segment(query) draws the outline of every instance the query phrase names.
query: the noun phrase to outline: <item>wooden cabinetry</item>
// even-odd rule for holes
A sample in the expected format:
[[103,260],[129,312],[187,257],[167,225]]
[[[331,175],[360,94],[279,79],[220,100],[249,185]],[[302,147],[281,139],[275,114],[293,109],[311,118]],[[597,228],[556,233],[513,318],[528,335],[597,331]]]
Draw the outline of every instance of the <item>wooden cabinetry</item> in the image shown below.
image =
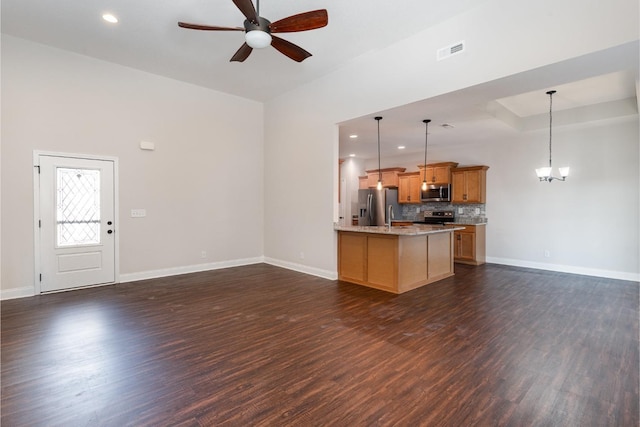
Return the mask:
[[451,179],[451,170],[456,167],[459,163],[451,162],[443,162],[439,163],[436,163],[424,165],[418,165],[420,172],[420,183],[426,178],[427,183],[432,184],[446,184],[450,183]]
[[[464,230],[456,230],[454,233],[454,261],[460,263],[474,265],[484,264],[486,261],[486,225],[464,225]],[[456,225],[456,227],[462,227],[462,225]]]
[[339,280],[362,285],[399,294],[436,281],[441,280],[454,274],[453,257],[453,232],[440,232],[432,234],[412,235],[397,235],[340,231],[338,238],[338,276]]
[[368,189],[368,176],[364,175],[366,176],[359,176],[359,189]]
[[420,188],[423,181],[419,172],[411,172],[409,173],[400,173],[398,176],[398,203],[420,203]]
[[486,172],[489,166],[472,166],[470,167],[454,168],[451,170],[452,198],[452,203],[486,203]]
[[376,188],[379,177],[381,175],[383,187],[388,188],[392,187],[394,188],[399,186],[398,178],[398,174],[404,172],[407,168],[385,168],[380,170],[380,174],[379,173],[378,169],[370,170],[366,171],[368,175],[367,186],[369,188]]

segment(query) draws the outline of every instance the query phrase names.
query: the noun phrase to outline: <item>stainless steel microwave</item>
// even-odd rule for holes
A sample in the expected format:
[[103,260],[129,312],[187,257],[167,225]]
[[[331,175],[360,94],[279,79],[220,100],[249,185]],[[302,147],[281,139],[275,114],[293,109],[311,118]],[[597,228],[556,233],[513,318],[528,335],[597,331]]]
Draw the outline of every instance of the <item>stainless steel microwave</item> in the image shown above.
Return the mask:
[[421,190],[421,202],[451,202],[451,188],[450,184],[428,184],[426,190]]

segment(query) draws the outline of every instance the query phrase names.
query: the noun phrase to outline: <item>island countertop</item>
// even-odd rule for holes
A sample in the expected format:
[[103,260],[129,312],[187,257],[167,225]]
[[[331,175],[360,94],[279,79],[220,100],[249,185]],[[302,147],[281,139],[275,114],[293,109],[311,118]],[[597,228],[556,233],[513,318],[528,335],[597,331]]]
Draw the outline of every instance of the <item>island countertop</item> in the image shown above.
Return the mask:
[[386,226],[366,226],[344,225],[334,224],[334,230],[341,231],[379,234],[405,236],[415,236],[451,232],[457,230],[463,230],[465,227],[457,227],[437,225],[416,224],[408,226],[394,226],[390,227]]

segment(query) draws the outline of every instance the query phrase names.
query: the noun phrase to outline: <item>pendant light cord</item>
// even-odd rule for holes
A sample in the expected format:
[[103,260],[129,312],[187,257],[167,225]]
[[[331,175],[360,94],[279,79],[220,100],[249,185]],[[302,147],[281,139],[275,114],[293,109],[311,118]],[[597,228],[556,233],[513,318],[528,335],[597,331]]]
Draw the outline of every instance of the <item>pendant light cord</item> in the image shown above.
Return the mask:
[[428,119],[422,120],[425,124],[425,146],[424,161],[423,178],[423,182],[427,183],[426,182],[426,175],[427,155],[428,134],[428,123],[432,120]]
[[549,119],[549,167],[552,167],[552,98],[553,94],[557,91],[553,90],[546,93],[549,94],[550,98]]
[[381,179],[381,172],[380,153],[380,120],[383,118],[378,116],[379,117],[374,117],[377,122],[377,128],[378,142],[377,140],[378,146],[378,167],[379,177],[379,181],[383,181]]

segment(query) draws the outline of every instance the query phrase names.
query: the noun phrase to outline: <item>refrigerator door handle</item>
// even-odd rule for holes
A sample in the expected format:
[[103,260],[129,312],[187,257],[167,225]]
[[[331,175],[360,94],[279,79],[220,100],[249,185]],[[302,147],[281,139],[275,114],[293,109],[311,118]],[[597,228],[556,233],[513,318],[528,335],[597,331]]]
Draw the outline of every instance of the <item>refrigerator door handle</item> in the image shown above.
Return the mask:
[[372,205],[373,194],[369,194],[368,197],[368,210],[370,221],[370,225],[373,220]]

